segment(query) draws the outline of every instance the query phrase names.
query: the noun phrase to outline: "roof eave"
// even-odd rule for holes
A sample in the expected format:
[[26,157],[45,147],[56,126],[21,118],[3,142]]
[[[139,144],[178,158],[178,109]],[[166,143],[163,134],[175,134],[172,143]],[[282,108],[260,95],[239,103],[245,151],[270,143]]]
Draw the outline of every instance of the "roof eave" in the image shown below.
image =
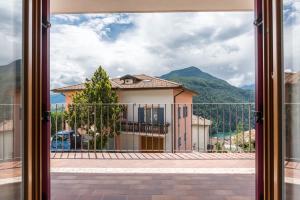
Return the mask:
[[185,91],[189,91],[188,92],[192,93],[193,96],[195,96],[199,95],[199,93],[191,89],[187,88],[183,86],[179,87]]

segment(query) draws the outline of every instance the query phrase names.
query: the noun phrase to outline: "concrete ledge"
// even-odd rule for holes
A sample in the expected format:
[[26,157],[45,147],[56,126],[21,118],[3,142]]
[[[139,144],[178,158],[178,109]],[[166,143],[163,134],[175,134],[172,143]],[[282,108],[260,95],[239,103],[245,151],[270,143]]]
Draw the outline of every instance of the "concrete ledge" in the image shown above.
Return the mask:
[[54,173],[89,173],[110,174],[125,174],[123,173],[130,174],[255,174],[255,169],[253,168],[51,168],[51,172]]
[[10,178],[0,179],[0,185],[3,185],[15,183],[21,183],[22,180],[21,177],[12,177],[14,178]]
[[254,0],[51,0],[50,2],[51,13],[55,14],[60,13],[98,13],[121,12],[176,12],[199,11],[252,11],[254,7]]

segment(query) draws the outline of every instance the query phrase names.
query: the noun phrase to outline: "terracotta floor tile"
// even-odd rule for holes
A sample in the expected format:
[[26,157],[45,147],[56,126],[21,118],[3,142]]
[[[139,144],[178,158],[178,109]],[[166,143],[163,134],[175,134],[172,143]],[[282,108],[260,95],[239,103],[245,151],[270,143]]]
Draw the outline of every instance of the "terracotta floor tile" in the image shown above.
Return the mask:
[[[82,199],[80,198],[84,196],[93,200],[98,198],[102,200],[124,200],[184,200],[226,200],[230,197],[234,200],[242,197],[238,200],[254,200],[254,194],[255,188],[253,183],[255,179],[253,174],[244,175],[234,174],[236,175],[224,174],[180,174],[122,174],[74,174],[52,173],[52,196],[56,198],[56,200],[74,200],[71,197]],[[78,194],[78,197],[70,196],[70,199],[59,199],[59,197],[68,198],[68,195],[63,194],[66,190],[70,194]],[[78,180],[75,179],[77,176]]]
[[166,195],[152,195],[152,200],[177,200],[176,196]]
[[102,199],[103,200],[128,200],[128,196],[126,195],[104,195]]

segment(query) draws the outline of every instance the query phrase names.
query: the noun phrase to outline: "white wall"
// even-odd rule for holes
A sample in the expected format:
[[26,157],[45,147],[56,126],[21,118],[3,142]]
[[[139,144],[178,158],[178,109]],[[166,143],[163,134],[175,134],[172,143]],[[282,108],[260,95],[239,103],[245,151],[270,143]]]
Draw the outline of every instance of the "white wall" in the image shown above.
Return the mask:
[[[164,148],[168,151],[171,151],[172,145],[172,138],[171,134],[172,126],[172,111],[173,107],[172,106],[174,98],[173,97],[173,89],[163,89],[161,90],[138,90],[132,91],[128,90],[124,91],[118,91],[119,101],[122,104],[128,104],[128,121],[133,121],[137,122],[138,120],[138,108],[147,106],[148,107],[160,107],[164,108],[166,116],[165,118],[165,122],[170,124],[168,129],[168,133],[166,135],[166,143],[165,141],[166,147]],[[122,147],[122,143],[121,141],[121,145]]]
[[12,159],[13,157],[13,133],[12,131],[9,131],[5,132],[0,132],[0,161],[3,160]]
[[132,90],[118,91],[119,98],[119,102],[122,103],[127,103],[146,104],[169,104],[173,103],[173,89],[162,89],[160,90]]
[[194,151],[198,151],[202,152],[207,150],[207,145],[209,141],[209,126],[207,125],[199,125],[193,124],[192,127],[192,147]]
[[140,147],[141,143],[140,145],[141,140],[139,135],[134,134],[130,134],[124,133],[120,135],[120,148],[121,146],[120,150],[140,150]]

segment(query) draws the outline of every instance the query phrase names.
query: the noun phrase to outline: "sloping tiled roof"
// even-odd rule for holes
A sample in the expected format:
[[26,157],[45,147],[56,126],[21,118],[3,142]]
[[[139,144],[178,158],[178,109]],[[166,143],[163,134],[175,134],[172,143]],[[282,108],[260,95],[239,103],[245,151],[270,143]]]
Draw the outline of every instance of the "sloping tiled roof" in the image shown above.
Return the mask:
[[205,126],[203,125],[207,126],[211,125],[211,121],[200,116],[194,115],[192,117],[192,124],[195,125],[200,125]]
[[[184,88],[183,85],[178,83],[162,79],[156,77],[148,76],[143,74],[141,75],[131,75],[134,77],[138,80],[130,84],[128,84],[124,83],[124,81],[122,77],[120,78],[116,78],[110,79],[111,84],[113,89],[157,89],[176,88],[180,88],[188,90],[189,89]],[[73,85],[60,88],[53,89],[52,91],[58,93],[69,91],[74,91],[83,90],[85,86],[84,87],[84,83],[81,84]],[[197,93],[193,91],[192,91],[190,92]]]
[[294,73],[290,73],[286,72],[285,75],[285,83],[287,84],[291,84],[291,85],[300,83],[300,72]]

